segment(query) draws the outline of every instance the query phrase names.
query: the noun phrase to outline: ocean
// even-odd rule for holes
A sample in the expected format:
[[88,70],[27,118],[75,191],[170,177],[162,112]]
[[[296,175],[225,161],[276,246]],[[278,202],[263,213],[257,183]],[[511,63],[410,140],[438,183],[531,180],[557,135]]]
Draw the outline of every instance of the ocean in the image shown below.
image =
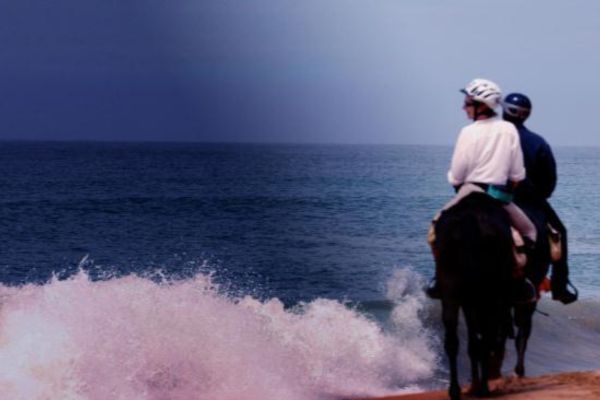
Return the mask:
[[[445,146],[360,145],[269,145],[249,144],[0,142],[0,396],[0,400],[74,399],[89,400],[122,399],[248,399],[339,399],[445,387],[447,378],[438,303],[423,296],[422,287],[432,274],[433,262],[425,239],[430,218],[453,195],[445,177],[452,149]],[[600,196],[600,148],[554,148],[559,170],[559,185],[551,201],[569,229],[571,277],[580,292],[580,301],[569,306],[542,298],[527,356],[527,374],[600,368],[600,319],[596,311],[600,303],[600,213],[595,207]],[[515,360],[510,342],[504,370],[508,375]],[[469,380],[464,354],[461,360],[462,381]]]

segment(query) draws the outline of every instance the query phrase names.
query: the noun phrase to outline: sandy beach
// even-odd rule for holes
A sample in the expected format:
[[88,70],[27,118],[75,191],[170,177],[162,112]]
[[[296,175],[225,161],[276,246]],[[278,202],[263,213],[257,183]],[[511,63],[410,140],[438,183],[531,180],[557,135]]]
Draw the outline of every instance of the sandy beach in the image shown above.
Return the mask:
[[[491,382],[492,395],[490,398],[513,400],[594,400],[600,398],[600,372],[594,371],[592,372],[577,372],[545,375],[537,377],[522,378],[510,377]],[[443,400],[448,399],[446,390],[384,397],[370,400]],[[476,399],[476,397],[464,394],[463,399]],[[463,393],[467,392],[465,387]]]

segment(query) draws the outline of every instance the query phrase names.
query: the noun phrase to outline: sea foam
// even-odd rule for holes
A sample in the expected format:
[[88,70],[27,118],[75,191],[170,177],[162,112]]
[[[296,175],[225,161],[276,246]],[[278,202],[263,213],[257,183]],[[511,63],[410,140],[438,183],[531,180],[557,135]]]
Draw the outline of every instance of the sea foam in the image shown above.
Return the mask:
[[67,400],[180,400],[203,399],[219,400],[258,399],[314,400],[385,394],[431,376],[437,361],[427,332],[419,322],[418,313],[422,299],[410,291],[405,283],[412,279],[405,271],[390,280],[396,308],[392,314],[392,330],[384,331],[378,323],[339,301],[320,298],[287,310],[277,298],[263,301],[250,297],[233,298],[220,290],[207,275],[199,274],[192,279],[167,283],[157,283],[135,275],[103,281],[91,281],[84,272],[66,280],[54,280],[44,285],[0,286],[0,400],[22,400],[60,399]]

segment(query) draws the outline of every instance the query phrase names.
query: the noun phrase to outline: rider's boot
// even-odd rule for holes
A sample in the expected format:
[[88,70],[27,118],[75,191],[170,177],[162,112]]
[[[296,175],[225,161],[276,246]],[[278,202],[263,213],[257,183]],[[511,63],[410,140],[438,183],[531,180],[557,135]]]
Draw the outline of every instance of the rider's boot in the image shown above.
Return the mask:
[[438,284],[437,279],[436,277],[433,277],[430,281],[425,291],[428,297],[432,298],[433,299],[440,299],[441,297],[441,290]]
[[[552,299],[559,301],[566,305],[575,302],[578,298],[578,292],[577,290],[568,279],[559,279],[553,276],[551,281]],[[573,288],[573,292],[569,290],[569,286]]]

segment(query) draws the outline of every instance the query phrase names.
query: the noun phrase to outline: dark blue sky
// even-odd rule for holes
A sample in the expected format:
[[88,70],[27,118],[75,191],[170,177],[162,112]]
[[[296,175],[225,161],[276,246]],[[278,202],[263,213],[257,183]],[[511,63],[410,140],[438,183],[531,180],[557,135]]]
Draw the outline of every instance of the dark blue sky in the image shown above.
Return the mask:
[[153,16],[159,15],[166,2],[151,0],[142,1],[70,0],[51,2],[36,0],[15,1],[0,4],[0,40],[4,44],[0,50],[1,66],[0,85],[3,95],[0,105],[0,134],[2,138],[105,139],[160,139],[176,133],[190,140],[198,124],[177,71],[177,60],[168,50],[169,44],[162,31],[162,21]]
[[507,91],[523,90],[533,98],[535,108],[530,127],[542,132],[554,144],[600,144],[589,117],[595,115],[600,80],[595,75],[600,66],[600,6],[591,1],[556,2],[507,0],[496,4],[470,0],[385,0],[369,2],[354,0],[64,0],[58,2],[25,0],[0,2],[0,139],[155,140],[381,143],[453,143],[459,128],[467,122],[462,112],[458,88],[477,76],[495,80]]

